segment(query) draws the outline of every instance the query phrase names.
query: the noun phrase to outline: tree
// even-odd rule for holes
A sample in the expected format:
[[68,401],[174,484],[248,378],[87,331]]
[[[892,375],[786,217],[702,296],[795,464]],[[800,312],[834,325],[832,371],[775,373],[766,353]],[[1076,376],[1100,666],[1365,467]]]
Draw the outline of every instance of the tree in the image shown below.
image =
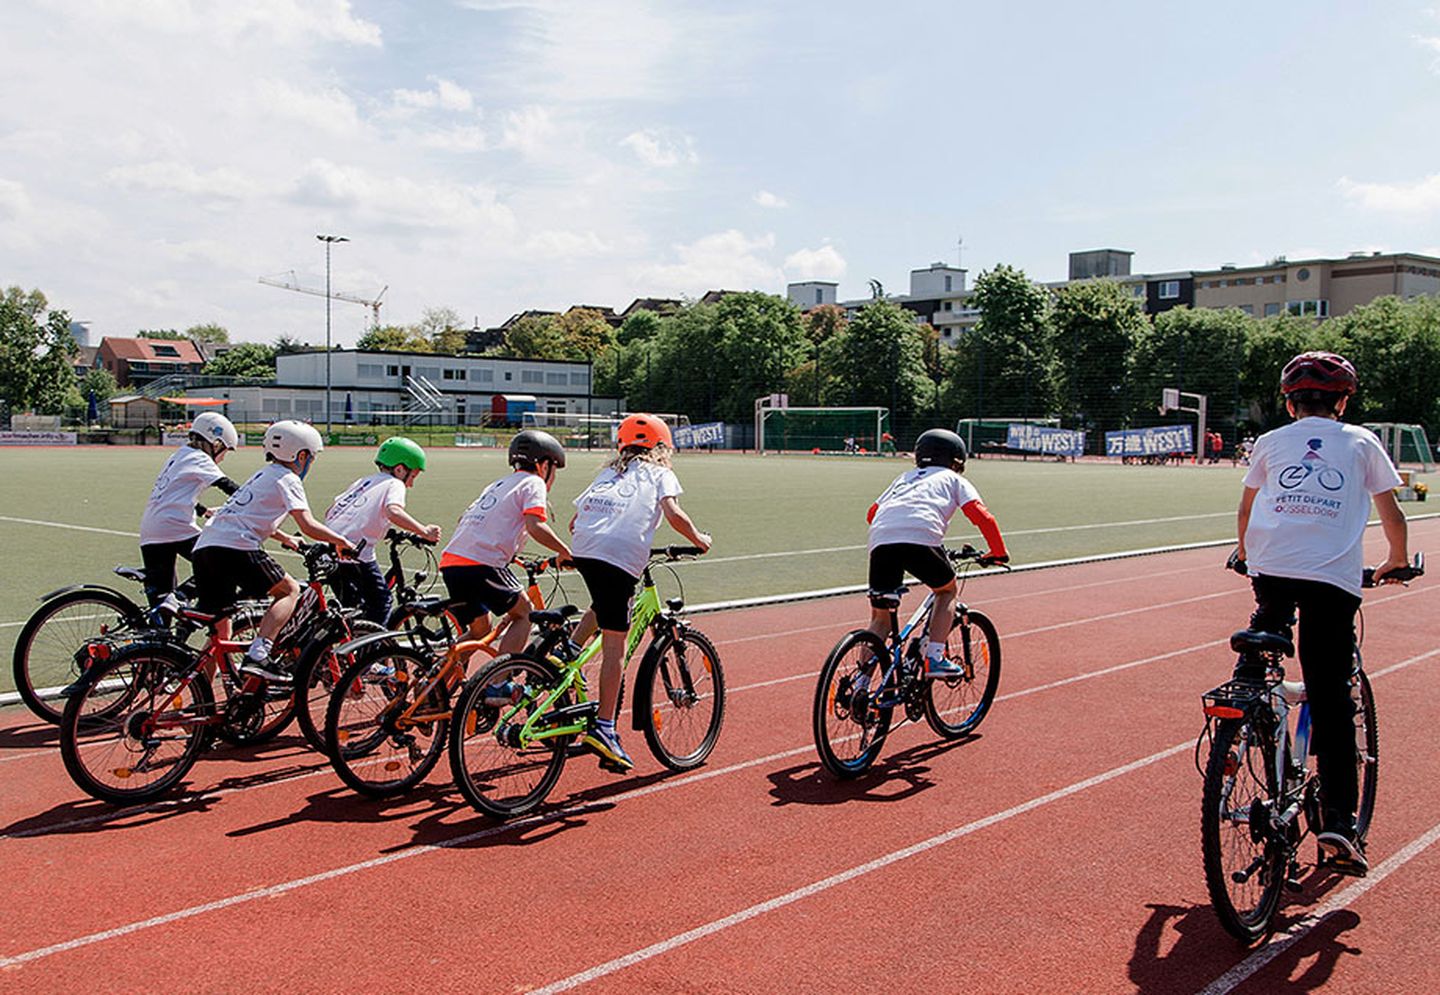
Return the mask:
[[49,309],[48,301],[38,289],[27,292],[15,285],[0,293],[0,399],[8,403],[12,410],[29,410],[49,414],[60,413],[67,403],[73,403],[77,395],[73,363],[78,347],[69,331],[70,320],[67,311]]
[[1184,392],[1207,395],[1209,423],[1217,428],[1243,419],[1240,396],[1241,370],[1245,362],[1248,325],[1254,320],[1236,308],[1215,310],[1180,307],[1160,313],[1138,338],[1130,360],[1130,414],[1136,424],[1153,424],[1162,389],[1171,386]]
[[183,337],[188,338],[201,343],[215,345],[228,344],[230,340],[228,330],[222,326],[214,323],[195,324],[187,329]]
[[258,343],[241,343],[209,361],[202,370],[205,375],[263,379],[273,379],[276,371],[275,364],[277,348]]
[[1407,300],[1385,296],[1320,326],[1331,334],[1311,347],[1334,349],[1353,361],[1359,375],[1360,388],[1345,417],[1352,421],[1388,421],[1426,425],[1432,439],[1440,434],[1440,305],[1436,297],[1418,297]]
[[143,338],[153,340],[183,340],[188,338],[187,334],[178,331],[174,329],[143,329],[136,332],[136,338]]
[[807,346],[799,310],[785,298],[757,291],[728,294],[715,306],[716,331],[719,358],[724,365],[713,371],[714,417],[740,422],[752,416],[755,397],[784,389],[788,372],[806,355]]
[[1317,346],[1321,333],[1314,319],[1285,314],[1247,322],[1245,330],[1244,358],[1239,377],[1239,391],[1244,420],[1255,422],[1261,430],[1277,427],[1289,420],[1279,390],[1280,374],[1284,366],[1293,356]]
[[274,348],[277,355],[281,355],[311,351],[310,347],[292,335],[282,334],[275,340]]
[[1056,358],[1055,368],[1057,393],[1063,412],[1074,417],[1075,427],[1101,431],[1121,428],[1126,412],[1125,388],[1128,355],[1148,323],[1138,300],[1114,280],[1092,280],[1068,284],[1057,292],[1053,310],[1052,331],[1052,353]]
[[506,332],[501,354],[515,358],[560,359],[565,358],[566,344],[563,334],[556,323],[554,315],[526,315],[515,322]]
[[87,402],[93,394],[98,404],[103,404],[116,394],[117,385],[113,376],[109,371],[102,368],[96,368],[89,371],[79,383],[79,394],[83,402]]
[[401,352],[418,352],[427,353],[433,351],[431,341],[416,328],[409,326],[392,326],[376,327],[366,332],[357,342],[357,348],[363,350]]
[[653,339],[659,331],[662,319],[654,311],[640,310],[627,317],[615,334],[617,343],[623,346]]
[[429,342],[434,352],[453,355],[463,352],[466,344],[465,329],[461,327],[461,318],[457,312],[448,307],[424,308],[417,332]]
[[839,353],[835,401],[854,406],[884,406],[890,409],[893,426],[914,415],[934,390],[925,376],[924,357],[924,336],[911,313],[893,302],[881,299],[866,305],[841,336],[842,347]]
[[970,302],[982,312],[976,327],[961,342],[966,346],[952,366],[952,375],[969,379],[967,395],[967,417],[1048,415],[1052,407],[1049,319],[1049,303],[1046,291],[1030,281],[1021,270],[1003,264],[979,276]]

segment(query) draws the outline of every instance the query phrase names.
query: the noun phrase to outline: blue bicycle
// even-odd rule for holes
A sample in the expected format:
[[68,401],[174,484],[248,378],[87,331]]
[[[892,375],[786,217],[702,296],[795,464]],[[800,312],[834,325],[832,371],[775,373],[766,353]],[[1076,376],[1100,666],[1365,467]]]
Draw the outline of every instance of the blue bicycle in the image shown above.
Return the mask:
[[[1000,642],[996,629],[989,617],[957,601],[945,656],[963,666],[963,675],[945,679],[924,677],[923,647],[934,602],[932,591],[902,628],[897,620],[902,591],[870,591],[871,604],[890,613],[890,634],[886,641],[864,628],[846,633],[831,651],[820,673],[813,709],[815,743],[824,766],[838,778],[854,778],[872,767],[892,726],[895,709],[903,709],[903,720],[917,721],[923,716],[936,733],[951,740],[972,734],[985,717],[995,697],[1001,670]],[[970,565],[983,555],[968,545],[959,550],[944,549],[952,563]]]

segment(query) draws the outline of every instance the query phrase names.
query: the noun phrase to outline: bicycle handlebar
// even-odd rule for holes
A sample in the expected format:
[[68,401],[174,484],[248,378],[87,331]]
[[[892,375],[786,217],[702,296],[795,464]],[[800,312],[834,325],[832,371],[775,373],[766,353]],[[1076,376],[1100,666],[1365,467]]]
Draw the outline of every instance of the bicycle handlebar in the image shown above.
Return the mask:
[[[1368,567],[1363,569],[1361,588],[1371,589],[1389,582],[1406,583],[1425,574],[1423,553],[1416,552],[1411,565],[1389,571],[1377,585],[1374,574],[1376,568]],[[1248,567],[1246,561],[1238,556],[1238,551],[1232,551],[1226,561],[1225,568],[1248,578]]]
[[1008,556],[1003,559],[991,558],[987,553],[982,553],[973,546],[967,543],[957,550],[949,547],[941,546],[950,562],[957,563],[971,561],[983,566],[1000,566],[1009,570]]
[[668,561],[675,561],[685,557],[703,556],[706,551],[696,546],[672,545],[663,547],[652,548],[650,552],[651,559],[662,559]]
[[439,543],[427,539],[423,536],[392,528],[385,533],[384,540],[394,546],[404,544],[408,544],[420,547],[433,547]]

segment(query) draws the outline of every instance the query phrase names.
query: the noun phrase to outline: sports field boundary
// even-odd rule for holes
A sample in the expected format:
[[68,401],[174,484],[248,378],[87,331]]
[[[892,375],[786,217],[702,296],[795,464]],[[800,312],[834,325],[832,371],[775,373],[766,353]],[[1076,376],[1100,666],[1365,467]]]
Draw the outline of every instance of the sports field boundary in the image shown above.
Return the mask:
[[[1187,543],[1134,549],[1019,565],[1010,568],[994,567],[971,571],[966,577],[971,578],[1058,568],[1233,545],[1235,538],[1225,538]],[[684,614],[695,615],[768,606],[867,593],[868,585],[858,584],[775,595],[711,602],[685,607]],[[0,696],[0,708],[22,702],[18,692],[2,692]],[[1440,511],[1407,517],[1407,523],[1440,518]],[[59,692],[59,688],[39,690],[42,698],[48,699],[55,696],[45,692]],[[1367,522],[1367,528],[1375,528],[1380,522]],[[920,582],[906,581],[907,588]]]

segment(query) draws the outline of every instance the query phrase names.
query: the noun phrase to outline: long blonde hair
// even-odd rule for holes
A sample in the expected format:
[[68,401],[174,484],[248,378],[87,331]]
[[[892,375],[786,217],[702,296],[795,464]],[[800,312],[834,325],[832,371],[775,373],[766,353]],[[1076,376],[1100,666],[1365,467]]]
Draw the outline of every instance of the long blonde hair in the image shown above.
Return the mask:
[[639,446],[629,446],[622,449],[605,465],[621,475],[633,462],[640,461],[654,464],[667,469],[672,467],[672,449],[663,443],[657,443],[652,449]]

